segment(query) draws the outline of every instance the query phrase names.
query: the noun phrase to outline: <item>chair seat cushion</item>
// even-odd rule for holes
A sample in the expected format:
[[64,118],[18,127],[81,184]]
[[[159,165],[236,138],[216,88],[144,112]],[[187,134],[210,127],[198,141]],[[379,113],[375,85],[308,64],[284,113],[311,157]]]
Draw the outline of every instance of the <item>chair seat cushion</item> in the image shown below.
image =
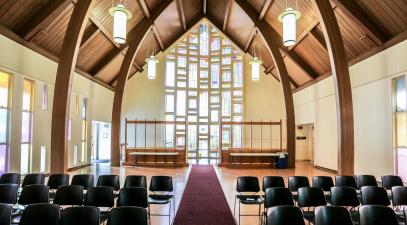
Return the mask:
[[166,204],[170,202],[173,197],[173,195],[164,195],[152,194],[154,195],[149,195],[148,199],[148,203],[151,204]]
[[239,199],[242,204],[262,204],[264,202],[263,198],[259,195],[237,195],[236,197]]

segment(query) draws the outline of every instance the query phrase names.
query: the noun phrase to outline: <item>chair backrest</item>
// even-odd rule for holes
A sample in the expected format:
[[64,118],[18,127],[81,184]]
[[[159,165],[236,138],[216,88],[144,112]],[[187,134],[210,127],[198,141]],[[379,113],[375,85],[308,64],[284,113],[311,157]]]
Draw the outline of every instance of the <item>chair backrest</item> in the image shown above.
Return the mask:
[[37,173],[32,173],[34,174],[29,174],[25,175],[23,181],[21,185],[21,187],[23,187],[27,185],[38,184],[45,184],[45,174]]
[[117,207],[126,206],[135,206],[145,208],[149,207],[148,206],[148,195],[147,190],[146,188],[134,187],[130,187],[126,188],[123,188],[120,190],[117,202]]
[[328,192],[330,191],[333,186],[334,188],[334,183],[332,177],[328,176],[314,176],[312,180],[313,180],[313,185],[311,186],[315,187],[320,188],[324,191]]
[[260,191],[260,189],[259,182],[257,177],[249,176],[243,176],[237,178],[237,182],[236,191],[241,193],[244,192],[250,192],[255,193]]
[[291,191],[295,192],[298,191],[299,188],[306,187],[310,187],[310,186],[309,182],[308,177],[304,176],[290,176],[288,179],[288,187]]
[[173,190],[173,184],[172,177],[168,176],[154,176],[151,178],[149,190],[153,192],[172,192]]
[[0,184],[0,203],[11,204],[13,205],[17,203],[17,197],[19,185],[17,184]]
[[106,186],[111,187],[116,191],[120,190],[120,179],[118,175],[101,175],[98,177],[97,186]]
[[40,225],[38,224],[45,225],[59,225],[60,209],[58,205],[47,203],[41,203],[37,204],[33,204],[26,207],[22,214],[19,225]]
[[124,187],[138,187],[147,188],[147,180],[146,176],[140,175],[128,175],[125,180]]
[[275,207],[273,206],[289,205],[294,206],[294,201],[291,192],[288,188],[280,187],[272,187],[266,189],[265,196],[264,207],[266,208]]
[[84,190],[88,190],[88,188],[93,187],[94,187],[94,176],[91,174],[77,174],[79,175],[74,175],[72,178],[71,185],[80,185],[84,187]]
[[8,204],[4,204],[0,203],[0,224],[3,225],[7,225],[11,224],[12,206]]
[[21,175],[18,173],[5,173],[1,175],[0,180],[0,184],[15,184],[20,185],[20,183]]
[[285,183],[283,177],[279,176],[266,176],[264,177],[263,178],[262,191],[265,192],[267,188],[278,187],[284,188],[285,187]]
[[100,186],[102,187],[92,187],[88,189],[86,194],[85,197],[84,205],[89,206],[104,207],[108,207],[110,208],[114,206],[114,200],[113,189],[114,188],[110,187]]
[[315,209],[315,225],[353,225],[353,223],[350,215],[348,210],[347,209],[343,207],[331,206],[320,206]]
[[388,206],[390,205],[390,201],[387,192],[384,188],[380,187],[372,186],[363,186],[361,190],[361,201],[362,205],[377,205]]
[[356,177],[357,185],[357,189],[360,189],[365,186],[378,186],[376,179],[373,175],[357,175]]
[[359,199],[355,188],[343,186],[338,186],[340,187],[332,187],[331,190],[331,205],[335,206],[352,207],[356,207],[360,205]]
[[98,208],[90,206],[80,206],[78,207],[71,207],[67,208],[62,211],[60,221],[60,225],[99,225],[100,219],[100,211]]
[[298,189],[298,206],[301,207],[314,207],[326,205],[326,201],[323,190],[319,188],[309,187],[303,187]]
[[147,213],[146,209],[145,209],[138,207],[127,206],[123,206],[121,207],[115,208],[110,211],[108,216],[107,225],[146,225],[148,224]]
[[24,186],[21,192],[21,194],[18,200],[18,204],[23,205],[28,205],[38,203],[48,203],[49,201],[49,188],[47,185],[41,184],[31,184],[33,185],[28,185]]
[[83,197],[84,199],[83,193],[84,189],[83,186],[77,185],[65,185],[67,186],[62,186],[58,187],[57,191],[56,191],[53,203],[61,205],[82,205],[83,203]]
[[49,186],[51,190],[59,189],[57,188],[60,186],[64,186],[69,185],[69,178],[70,178],[69,174],[51,174],[48,179],[47,185]]
[[338,187],[349,187],[357,189],[357,187],[356,180],[354,176],[342,175],[344,176],[336,176],[335,179],[335,186]]
[[387,190],[391,190],[392,188],[393,187],[398,186],[402,186],[404,185],[402,180],[401,177],[393,175],[386,175],[381,177],[382,181],[382,187],[386,189]]
[[359,209],[360,215],[360,225],[399,225],[398,220],[396,215],[394,211],[390,208],[385,206],[370,205],[368,206],[363,206]]
[[402,186],[392,187],[392,202],[394,206],[407,206],[407,187]]
[[271,208],[267,214],[267,224],[265,225],[305,225],[303,214],[300,208],[292,206],[279,206]]

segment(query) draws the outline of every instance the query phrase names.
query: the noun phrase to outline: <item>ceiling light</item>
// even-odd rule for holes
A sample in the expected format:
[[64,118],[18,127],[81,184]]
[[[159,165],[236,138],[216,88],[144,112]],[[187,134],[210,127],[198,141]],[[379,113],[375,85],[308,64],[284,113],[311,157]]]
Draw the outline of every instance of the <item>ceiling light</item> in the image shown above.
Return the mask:
[[146,59],[147,64],[148,68],[148,79],[155,79],[156,77],[156,65],[159,61],[156,59],[154,55],[152,55]]
[[109,9],[109,12],[112,17],[113,15],[113,37],[114,41],[120,44],[122,44],[126,42],[127,28],[127,20],[131,18],[133,16],[132,15],[129,10],[126,9],[124,5],[120,4],[118,4],[118,5]]
[[296,21],[300,16],[301,15],[299,11],[295,10],[292,8],[288,7],[284,12],[279,15],[278,19],[283,25],[283,45],[286,46],[291,46],[295,44],[296,42]]

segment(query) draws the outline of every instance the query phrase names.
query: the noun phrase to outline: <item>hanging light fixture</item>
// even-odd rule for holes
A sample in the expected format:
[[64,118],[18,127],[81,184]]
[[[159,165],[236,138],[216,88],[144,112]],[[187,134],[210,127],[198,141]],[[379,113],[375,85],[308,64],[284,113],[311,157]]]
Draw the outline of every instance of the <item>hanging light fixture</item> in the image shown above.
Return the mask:
[[109,13],[113,18],[113,37],[114,41],[120,44],[122,44],[126,42],[127,28],[127,20],[131,18],[132,16],[131,12],[125,8],[126,7],[122,4],[118,4],[114,7],[109,8]]
[[[300,13],[299,11],[287,6],[287,0],[286,2],[286,10],[279,15],[278,19],[283,25],[283,45],[288,47],[294,45],[296,42],[296,22],[299,18],[301,14]],[[297,1],[296,4],[297,6]]]
[[159,61],[159,60],[156,59],[154,55],[155,51],[155,45],[153,45],[153,50],[151,54],[146,60],[148,68],[148,79],[155,79],[156,77],[156,66]]
[[[252,74],[252,80],[254,81],[258,81],[260,78],[260,66],[261,66],[263,62],[256,56],[256,43],[254,43],[254,48],[253,59],[248,63],[251,64]],[[256,35],[257,31],[255,34]],[[260,51],[259,54],[260,56]],[[254,37],[255,39],[255,36]]]

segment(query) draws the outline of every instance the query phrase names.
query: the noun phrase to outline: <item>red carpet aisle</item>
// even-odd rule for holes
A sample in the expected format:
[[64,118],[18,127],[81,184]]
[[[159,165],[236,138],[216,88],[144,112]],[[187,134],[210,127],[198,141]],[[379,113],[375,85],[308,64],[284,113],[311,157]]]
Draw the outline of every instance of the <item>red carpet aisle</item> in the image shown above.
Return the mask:
[[234,219],[227,202],[214,169],[212,165],[193,165],[181,200],[180,205],[175,218],[174,225],[235,225]]

